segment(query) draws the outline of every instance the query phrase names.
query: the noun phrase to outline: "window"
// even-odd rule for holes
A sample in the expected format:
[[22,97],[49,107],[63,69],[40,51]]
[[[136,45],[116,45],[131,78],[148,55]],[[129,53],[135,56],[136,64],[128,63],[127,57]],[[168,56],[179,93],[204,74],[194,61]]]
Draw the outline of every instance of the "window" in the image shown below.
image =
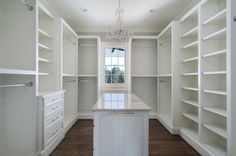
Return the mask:
[[124,78],[125,72],[125,49],[119,48],[105,48],[105,83],[108,84],[124,84],[125,80]]

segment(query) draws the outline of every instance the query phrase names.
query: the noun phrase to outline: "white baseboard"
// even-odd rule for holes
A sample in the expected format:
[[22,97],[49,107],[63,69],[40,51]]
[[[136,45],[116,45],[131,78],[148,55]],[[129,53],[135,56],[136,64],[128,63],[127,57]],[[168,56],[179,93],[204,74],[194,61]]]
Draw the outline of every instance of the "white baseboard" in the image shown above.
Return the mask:
[[162,118],[162,117],[157,114],[157,118],[156,118],[169,132],[173,135],[179,135],[180,133],[179,128],[178,127],[174,127],[168,123],[163,119]]
[[76,116],[70,121],[64,125],[64,128],[66,134],[69,130],[75,123],[79,118],[78,119],[78,115]]
[[47,156],[51,154],[63,139],[65,137],[65,133],[63,130],[54,141],[51,142],[53,143],[51,143],[42,151],[37,155],[39,156]]

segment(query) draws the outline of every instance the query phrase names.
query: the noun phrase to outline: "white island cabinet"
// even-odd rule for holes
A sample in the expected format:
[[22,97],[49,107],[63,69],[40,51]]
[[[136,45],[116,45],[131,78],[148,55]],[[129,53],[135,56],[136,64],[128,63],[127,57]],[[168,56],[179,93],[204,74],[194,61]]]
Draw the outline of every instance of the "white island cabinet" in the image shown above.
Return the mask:
[[93,108],[94,114],[94,156],[148,156],[148,131],[149,123],[148,116],[150,108],[134,94],[112,93],[105,93],[98,101]]

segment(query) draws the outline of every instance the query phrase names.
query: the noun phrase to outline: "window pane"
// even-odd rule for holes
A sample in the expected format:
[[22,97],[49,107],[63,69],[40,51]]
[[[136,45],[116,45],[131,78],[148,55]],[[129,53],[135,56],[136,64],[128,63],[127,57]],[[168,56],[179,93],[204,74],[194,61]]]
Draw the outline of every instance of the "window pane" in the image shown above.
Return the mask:
[[118,65],[124,65],[124,57],[118,57]]
[[112,66],[106,66],[105,69],[105,74],[107,75],[111,74],[112,70]]
[[105,57],[111,57],[112,55],[112,48],[105,48]]
[[119,52],[121,52],[116,48],[112,48],[111,53],[112,53],[112,57],[118,57],[119,56]]
[[124,74],[124,71],[120,69],[122,68],[118,66],[113,66],[112,70],[112,74],[118,75],[119,74]]
[[125,50],[123,49],[119,51],[119,57],[125,57]]
[[105,57],[105,65],[112,65],[111,62],[112,61],[111,57]]
[[112,65],[118,65],[118,57],[112,57]]
[[112,83],[124,83],[124,76],[122,75],[112,75]]
[[111,80],[112,76],[110,75],[105,75],[105,83],[111,83]]

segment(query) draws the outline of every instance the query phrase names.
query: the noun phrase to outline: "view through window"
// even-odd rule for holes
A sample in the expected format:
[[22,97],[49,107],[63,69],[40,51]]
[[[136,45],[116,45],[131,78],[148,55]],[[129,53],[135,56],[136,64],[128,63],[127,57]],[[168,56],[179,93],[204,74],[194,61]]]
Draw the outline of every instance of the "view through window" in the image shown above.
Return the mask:
[[124,78],[125,72],[125,49],[119,48],[105,48],[105,83],[110,84],[121,84],[125,82]]

